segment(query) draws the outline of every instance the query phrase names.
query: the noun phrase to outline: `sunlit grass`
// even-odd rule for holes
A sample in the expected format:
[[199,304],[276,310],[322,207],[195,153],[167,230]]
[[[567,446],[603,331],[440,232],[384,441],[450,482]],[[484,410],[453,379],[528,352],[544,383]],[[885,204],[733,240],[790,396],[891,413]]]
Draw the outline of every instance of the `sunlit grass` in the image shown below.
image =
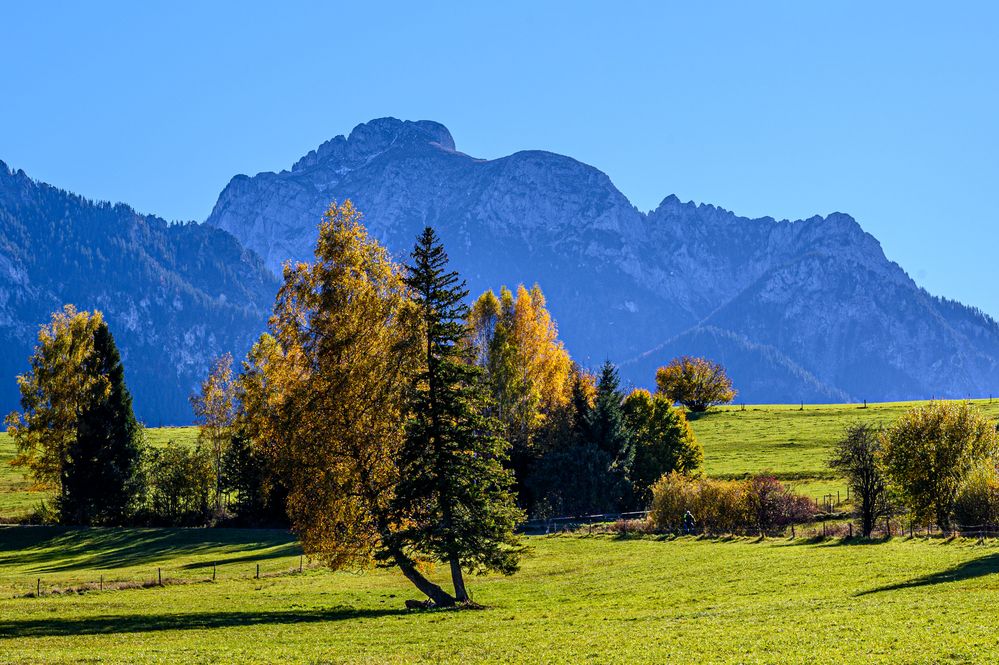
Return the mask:
[[[509,578],[491,576],[469,580],[476,601],[489,607],[485,611],[410,613],[403,610],[403,600],[420,596],[395,570],[371,570],[356,574],[316,571],[254,580],[252,558],[281,553],[264,561],[275,569],[294,567],[295,556],[283,556],[287,535],[209,530],[164,530],[164,538],[152,540],[141,530],[110,538],[100,534],[55,532],[16,536],[17,546],[0,545],[0,659],[4,662],[242,662],[879,662],[994,661],[999,655],[997,602],[999,598],[999,545],[899,539],[871,544],[740,539],[718,541],[617,539],[609,536],[533,537],[522,571]],[[17,599],[10,592],[33,590],[37,575],[64,580],[93,578],[105,563],[136,559],[139,573],[160,565],[172,570],[207,560],[246,557],[215,583]],[[83,544],[61,559],[57,550],[78,540]],[[444,583],[443,569],[429,574]],[[10,542],[10,534],[0,533],[0,543]]]
[[[731,406],[714,409],[692,420],[692,426],[704,449],[706,474],[717,477],[736,477],[768,471],[794,485],[798,491],[813,497],[839,491],[843,499],[846,492],[846,483],[827,467],[832,447],[849,424],[862,422],[879,424],[888,423],[909,409],[928,402],[904,402],[900,403],[837,405],[803,405]],[[973,400],[975,405],[994,419],[999,418],[999,400]]]

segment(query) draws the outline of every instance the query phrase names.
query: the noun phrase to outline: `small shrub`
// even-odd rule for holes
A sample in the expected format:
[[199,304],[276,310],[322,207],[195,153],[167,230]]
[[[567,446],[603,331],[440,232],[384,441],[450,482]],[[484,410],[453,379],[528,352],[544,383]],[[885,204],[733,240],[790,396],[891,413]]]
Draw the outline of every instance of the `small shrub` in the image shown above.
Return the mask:
[[782,531],[790,524],[804,522],[812,519],[814,512],[811,502],[805,497],[797,495],[773,477],[761,476],[742,481],[731,481],[688,477],[675,472],[662,477],[652,488],[653,497],[649,520],[660,531],[680,532],[683,528],[685,515],[689,512],[693,516],[696,532],[714,535],[733,533],[753,533],[764,534]]
[[620,519],[610,524],[607,528],[609,532],[620,536],[637,535],[647,535],[655,532],[654,524],[648,519]]
[[799,523],[810,520],[814,514],[813,503],[807,498],[796,494],[772,476],[761,475],[746,480],[744,493],[747,516],[759,535],[763,535],[782,531],[793,523]]
[[685,515],[689,511],[694,517],[696,530],[714,534],[735,532],[745,522],[743,488],[741,482],[693,478],[674,472],[662,477],[652,488],[653,495],[650,519],[658,530],[679,532],[683,528]]
[[999,474],[991,463],[983,463],[975,467],[965,478],[959,490],[955,501],[954,512],[955,519],[958,525],[964,527],[970,527],[995,525],[999,519]]

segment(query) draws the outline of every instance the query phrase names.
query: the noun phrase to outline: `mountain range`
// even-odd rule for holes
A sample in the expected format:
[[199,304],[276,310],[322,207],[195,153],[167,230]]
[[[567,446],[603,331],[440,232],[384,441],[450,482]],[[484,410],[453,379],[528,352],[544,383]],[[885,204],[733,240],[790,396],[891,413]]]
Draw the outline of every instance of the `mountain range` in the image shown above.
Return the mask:
[[844,213],[793,221],[745,218],[711,205],[686,203],[671,195],[647,214],[635,208],[602,171],[565,156],[530,150],[488,161],[459,152],[449,131],[439,123],[385,118],[359,125],[347,136],[337,136],[301,158],[288,170],[232,178],[205,223],[170,224],[121,205],[94,203],[0,167],[0,339],[11,350],[0,364],[0,407],[14,408],[13,374],[24,369],[37,326],[64,301],[104,310],[122,347],[138,412],[148,422],[189,422],[186,398],[215,355],[228,350],[240,356],[264,325],[284,260],[309,259],[322,213],[330,201],[350,198],[365,215],[366,227],[402,261],[424,225],[434,225],[474,295],[488,288],[540,283],[572,357],[590,368],[609,359],[619,364],[626,382],[649,387],[656,367],[681,354],[708,355],[726,364],[744,402],[893,400],[990,394],[999,388],[999,324],[976,309],[931,296],[885,256],[877,240]]

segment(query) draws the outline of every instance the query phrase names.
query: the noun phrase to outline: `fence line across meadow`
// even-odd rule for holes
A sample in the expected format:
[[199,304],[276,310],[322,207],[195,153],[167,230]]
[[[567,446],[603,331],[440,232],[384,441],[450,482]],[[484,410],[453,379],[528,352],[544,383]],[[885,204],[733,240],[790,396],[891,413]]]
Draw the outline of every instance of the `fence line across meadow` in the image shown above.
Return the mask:
[[[139,565],[120,569],[94,569],[92,576],[69,578],[54,573],[47,581],[44,575],[23,575],[7,580],[0,579],[0,588],[14,589],[14,598],[35,598],[49,596],[133,589],[149,589],[176,585],[209,584],[224,580],[261,580],[302,574],[308,570],[322,568],[323,564],[307,561],[305,555],[299,555],[297,565],[278,568],[274,565],[263,567],[259,561],[204,561],[176,567],[149,566],[148,575],[138,576]],[[620,535],[635,534],[685,535],[712,538],[743,536],[782,538],[810,540],[852,539],[861,535],[854,518],[837,515],[829,515],[805,524],[792,524],[776,533],[709,533],[699,528],[652,531],[648,529],[648,511],[614,512],[530,520],[521,525],[520,531],[527,534],[540,535],[612,533]],[[900,537],[919,539],[959,537],[974,539],[981,543],[988,539],[999,538],[999,524],[953,525],[947,531],[934,524],[920,525],[894,516],[880,519],[872,535],[872,540]],[[232,574],[233,569],[238,567],[240,572]],[[191,574],[204,569],[201,575]]]
[[[46,596],[133,589],[146,589],[178,585],[209,584],[225,580],[261,580],[300,574],[323,565],[307,561],[304,555],[300,555],[297,565],[278,568],[264,566],[259,562],[247,562],[233,563],[209,561],[175,567],[151,566],[147,569],[149,575],[144,575],[134,566],[123,569],[95,569],[92,575],[69,578],[56,573],[46,580],[45,575],[19,576],[12,580],[0,580],[0,588],[7,587],[15,590],[14,597],[31,598]],[[237,565],[241,571],[233,575],[232,571]],[[198,575],[191,572],[204,569],[204,573]]]
[[[529,520],[520,527],[523,533],[536,535],[586,531],[590,535],[596,530],[624,534],[631,532],[654,533],[645,526],[637,528],[636,524],[646,519],[651,511],[632,511],[634,512],[606,513]],[[935,524],[918,525],[899,516],[881,517],[876,523],[871,535],[872,540],[894,537],[924,538],[957,536],[982,540],[999,537],[999,524],[953,525],[947,530]],[[855,516],[830,512],[809,522],[789,525],[776,532],[762,534],[770,537],[809,538],[852,538],[861,534]],[[711,537],[742,536],[757,536],[762,535],[750,529],[742,533],[710,532],[695,526],[691,528],[668,529],[659,531],[662,535],[687,535]],[[838,505],[830,502],[830,508]]]

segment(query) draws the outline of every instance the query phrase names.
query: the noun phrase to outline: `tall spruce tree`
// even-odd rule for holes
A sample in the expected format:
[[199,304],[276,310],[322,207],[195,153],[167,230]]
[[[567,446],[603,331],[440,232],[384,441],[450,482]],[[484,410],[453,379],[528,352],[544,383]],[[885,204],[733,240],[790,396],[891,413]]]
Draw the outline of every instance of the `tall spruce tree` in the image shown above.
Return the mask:
[[134,415],[131,396],[125,384],[123,365],[113,337],[106,323],[101,319],[93,333],[93,352],[82,370],[104,380],[90,382],[91,387],[78,417],[76,438],[69,448],[62,479],[63,491],[59,501],[60,518],[64,523],[81,524],[121,525],[127,520],[141,491],[142,479],[140,474],[141,428]]
[[605,361],[597,385],[596,398],[593,407],[586,416],[585,425],[585,437],[612,461],[607,471],[613,483],[609,491],[613,494],[605,498],[605,503],[619,509],[630,503],[629,479],[635,456],[635,452],[627,426],[623,406],[623,397],[619,389],[620,383],[617,370],[610,361]]
[[469,310],[463,299],[469,294],[456,272],[447,270],[448,257],[434,230],[427,226],[415,245],[406,281],[423,323],[422,368],[412,383],[406,441],[400,453],[400,479],[395,496],[409,522],[399,535],[409,546],[449,565],[457,602],[469,601],[462,570],[477,572],[489,570],[510,574],[517,569],[522,548],[513,530],[523,516],[515,501],[512,473],[504,467],[510,443],[496,434],[500,425],[488,414],[489,396],[482,380],[482,369],[475,365],[468,345],[461,343],[466,334],[465,321]]

